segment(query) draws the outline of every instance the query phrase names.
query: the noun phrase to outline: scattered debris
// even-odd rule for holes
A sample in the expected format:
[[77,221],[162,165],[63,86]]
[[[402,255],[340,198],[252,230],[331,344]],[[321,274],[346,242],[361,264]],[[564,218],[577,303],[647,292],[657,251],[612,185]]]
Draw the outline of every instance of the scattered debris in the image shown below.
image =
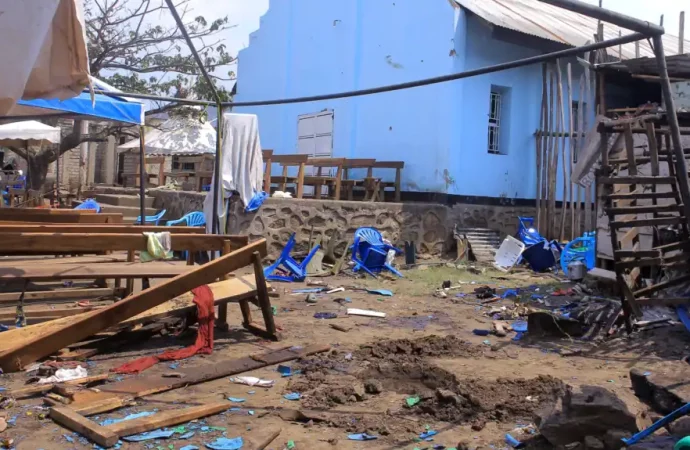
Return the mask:
[[365,310],[353,308],[348,308],[347,310],[347,314],[350,315],[364,316],[371,317],[385,318],[386,317],[386,313],[375,311],[369,310]]

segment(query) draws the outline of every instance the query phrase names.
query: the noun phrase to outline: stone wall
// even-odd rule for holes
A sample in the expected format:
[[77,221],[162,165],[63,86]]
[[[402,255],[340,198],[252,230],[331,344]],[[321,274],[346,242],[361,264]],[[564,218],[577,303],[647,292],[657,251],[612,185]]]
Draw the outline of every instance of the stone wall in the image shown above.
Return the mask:
[[[416,241],[419,253],[440,254],[452,245],[452,232],[455,223],[460,227],[477,227],[494,229],[503,235],[516,234],[519,216],[533,216],[534,208],[509,205],[496,206],[465,204],[457,204],[452,207],[438,204],[418,203],[378,203],[297,199],[283,199],[269,198],[257,213],[245,214],[240,203],[232,203],[228,228],[228,233],[247,235],[252,239],[267,238],[271,255],[276,256],[293,231],[297,234],[297,250],[304,250],[313,226],[313,236],[331,236],[338,232],[340,247],[344,246],[357,228],[364,226],[374,226],[400,247],[404,241]],[[150,189],[147,193],[155,198],[154,207],[158,209],[167,209],[167,218],[178,218],[189,212],[203,210],[204,193]]]

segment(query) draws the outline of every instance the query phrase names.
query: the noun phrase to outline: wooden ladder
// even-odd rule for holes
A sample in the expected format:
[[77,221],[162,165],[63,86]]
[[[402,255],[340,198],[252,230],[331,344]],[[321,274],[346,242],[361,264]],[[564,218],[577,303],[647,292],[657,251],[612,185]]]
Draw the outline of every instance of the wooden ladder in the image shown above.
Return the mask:
[[[661,151],[662,135],[658,134],[653,122],[648,121],[643,123],[648,142],[649,155],[635,156],[632,124],[624,124],[622,135],[624,142],[625,158],[608,160],[608,149],[604,148],[602,154],[602,172],[607,175],[599,179],[602,189],[602,200],[608,217],[616,278],[620,287],[627,330],[631,331],[631,313],[640,318],[643,314],[640,306],[690,304],[689,298],[651,298],[658,291],[690,281],[690,275],[679,275],[650,286],[641,286],[642,269],[649,267],[660,270],[687,269],[690,265],[690,242],[688,238],[688,219],[684,216],[682,200],[677,185],[677,176],[689,176],[676,173],[669,135],[664,138],[665,150]],[[677,225],[680,229],[680,240],[669,244],[659,245],[658,233],[654,233],[652,249],[641,249],[639,228]],[[650,163],[651,177],[639,174],[638,165]],[[668,168],[668,176],[660,176],[660,161],[666,161]],[[623,176],[617,175],[626,165],[629,173]],[[602,142],[609,142],[603,137]]]

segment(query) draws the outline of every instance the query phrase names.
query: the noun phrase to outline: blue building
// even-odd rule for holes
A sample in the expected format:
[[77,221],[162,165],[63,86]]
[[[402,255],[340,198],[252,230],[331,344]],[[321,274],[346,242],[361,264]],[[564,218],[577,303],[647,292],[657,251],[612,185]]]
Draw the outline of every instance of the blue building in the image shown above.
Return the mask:
[[[598,24],[595,20],[532,0],[271,0],[267,13],[261,18],[259,30],[251,34],[248,48],[240,51],[236,102],[317,95],[369,88],[439,76],[516,60],[593,41]],[[536,154],[535,131],[539,129],[542,92],[542,65],[534,65],[456,81],[381,94],[328,101],[236,109],[259,115],[262,146],[278,154],[303,152],[314,155],[405,161],[402,190],[470,196],[534,199],[536,190]],[[584,68],[574,59],[559,62],[564,76],[569,62],[573,72],[573,103],[578,103]],[[646,41],[637,50],[633,43],[608,52],[626,59],[653,55]],[[594,100],[584,99],[585,117],[593,118]],[[604,38],[618,37],[619,29],[607,24]],[[674,40],[669,39],[667,51],[673,51]]]

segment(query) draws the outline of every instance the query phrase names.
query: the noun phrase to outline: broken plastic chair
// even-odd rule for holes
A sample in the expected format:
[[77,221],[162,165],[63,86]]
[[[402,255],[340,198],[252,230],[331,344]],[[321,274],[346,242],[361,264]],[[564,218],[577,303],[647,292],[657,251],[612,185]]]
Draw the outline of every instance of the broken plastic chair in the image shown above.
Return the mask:
[[191,227],[198,226],[205,226],[206,224],[204,213],[199,211],[195,211],[187,214],[180,218],[181,219],[167,221],[165,226],[174,226],[184,224]]
[[[163,210],[154,215],[150,216],[145,216],[144,219],[144,224],[153,224],[157,226],[164,215],[165,215],[166,211],[164,208]],[[141,224],[141,216],[137,216],[137,218],[134,224]]]
[[[293,233],[284,248],[279,257],[274,263],[264,269],[264,275],[267,280],[292,282],[295,281],[302,281],[306,278],[307,274],[306,268],[316,252],[321,246],[315,245],[303,261],[299,263],[290,256],[291,251],[295,244],[295,234]],[[273,273],[280,267],[287,270],[287,275],[279,275]]]
[[79,205],[74,208],[76,210],[94,210],[98,213],[102,212],[101,211],[101,208],[97,201],[92,198],[88,198],[83,202]]
[[384,269],[388,270],[398,276],[403,278],[403,275],[391,265],[386,262],[389,250],[393,250],[398,254],[402,254],[402,250],[385,243],[381,234],[377,229],[369,227],[362,227],[355,232],[354,241],[352,248],[352,260],[355,264],[353,270],[357,271],[361,269],[375,277],[377,273]]

